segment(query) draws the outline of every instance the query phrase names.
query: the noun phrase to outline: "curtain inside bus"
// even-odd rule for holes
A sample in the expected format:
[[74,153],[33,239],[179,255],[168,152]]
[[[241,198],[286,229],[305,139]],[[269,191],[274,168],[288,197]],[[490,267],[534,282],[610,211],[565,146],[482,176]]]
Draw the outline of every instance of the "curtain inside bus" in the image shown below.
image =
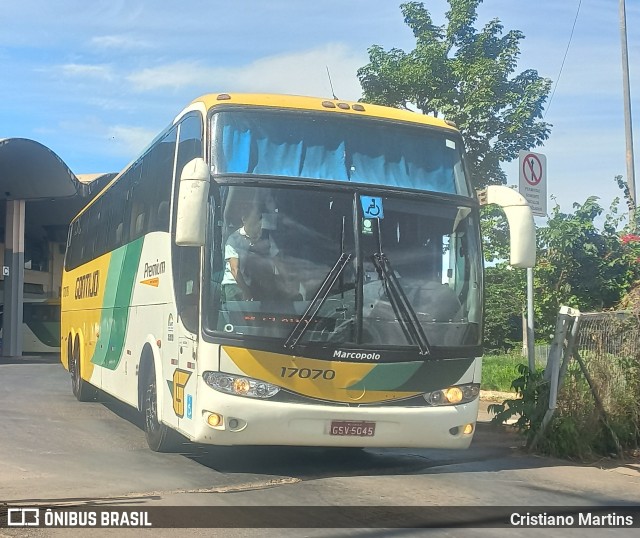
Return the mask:
[[250,174],[270,176],[299,177],[400,187],[452,194],[469,195],[462,167],[460,142],[448,134],[429,129],[388,122],[373,121],[361,118],[330,116],[314,114],[264,111],[228,111],[214,115],[216,137],[213,150],[214,174]]

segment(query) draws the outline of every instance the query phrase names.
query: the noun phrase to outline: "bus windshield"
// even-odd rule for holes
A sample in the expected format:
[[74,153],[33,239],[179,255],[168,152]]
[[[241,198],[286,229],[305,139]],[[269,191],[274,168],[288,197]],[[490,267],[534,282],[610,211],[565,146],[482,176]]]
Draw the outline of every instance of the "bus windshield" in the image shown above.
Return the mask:
[[462,144],[456,132],[401,123],[325,113],[274,111],[263,110],[232,110],[215,113],[212,118],[213,145],[212,150],[212,170],[214,174],[242,174],[317,179],[415,189],[451,194],[470,195],[462,163]]
[[354,190],[322,190],[279,185],[276,180],[264,186],[216,183],[212,200],[206,255],[208,285],[203,300],[204,330],[229,337],[253,338],[292,348],[302,345],[350,346],[379,348],[383,346],[412,346],[424,353],[433,348],[450,348],[480,345],[482,274],[476,210],[466,206],[398,193],[371,197]]

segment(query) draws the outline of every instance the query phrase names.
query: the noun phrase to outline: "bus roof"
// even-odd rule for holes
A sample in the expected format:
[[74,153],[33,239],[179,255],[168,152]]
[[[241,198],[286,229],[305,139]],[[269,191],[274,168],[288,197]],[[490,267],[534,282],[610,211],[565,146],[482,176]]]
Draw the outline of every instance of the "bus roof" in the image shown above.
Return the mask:
[[236,105],[244,105],[319,111],[326,112],[343,113],[401,121],[434,126],[458,131],[452,123],[435,117],[396,108],[366,103],[335,99],[279,94],[264,94],[222,93],[220,94],[206,94],[195,99],[190,105],[202,103],[206,110],[218,106],[231,104]]
[[[230,105],[258,106],[285,109],[318,111],[330,113],[343,113],[361,116],[401,121],[442,128],[457,132],[458,130],[453,123],[436,117],[391,107],[344,100],[284,94],[234,93],[209,93],[201,96],[193,100],[175,119],[176,122],[188,111],[200,106],[208,110],[217,106]],[[139,157],[139,155],[103,187],[96,196],[74,217],[74,221],[106,191]]]

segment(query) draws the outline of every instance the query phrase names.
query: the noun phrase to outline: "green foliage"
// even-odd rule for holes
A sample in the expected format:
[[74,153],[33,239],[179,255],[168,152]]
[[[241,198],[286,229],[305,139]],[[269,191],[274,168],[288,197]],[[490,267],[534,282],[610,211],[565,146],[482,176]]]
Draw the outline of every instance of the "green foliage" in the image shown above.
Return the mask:
[[[564,382],[558,396],[556,409],[543,434],[538,436],[544,417],[548,410],[550,386],[541,369],[532,373],[524,363],[516,365],[519,375],[512,383],[512,387],[517,393],[517,398],[507,399],[501,404],[489,405],[489,411],[494,414],[493,423],[501,424],[510,419],[516,418],[514,426],[525,438],[528,448],[537,435],[536,451],[558,457],[583,460],[616,454],[618,449],[613,433],[622,450],[637,450],[640,440],[640,407],[637,396],[640,386],[640,362],[637,356],[618,356],[596,353],[583,357],[605,411],[601,411],[596,404],[594,396],[581,368],[577,361],[570,362]],[[492,368],[486,368],[488,379],[483,381],[483,389],[496,375]],[[485,366],[483,360],[483,377],[485,377]]]
[[526,357],[514,354],[506,355],[488,355],[482,358],[482,374],[481,389],[489,391],[512,392],[512,383],[517,374],[519,365],[527,361]]
[[[580,367],[575,361],[571,363],[562,389],[559,395],[557,415],[560,421],[572,420],[581,434],[582,448],[570,455],[582,458],[594,456],[615,454],[618,450],[614,435],[623,450],[629,448],[637,448],[640,441],[640,404],[637,396],[640,392],[640,356],[638,355],[637,332],[638,320],[634,317],[610,323],[604,331],[594,331],[590,333],[591,349],[582,351],[581,355],[602,406],[600,409]],[[609,347],[605,341],[616,340],[616,354],[605,351]]]
[[515,427],[522,433],[526,435],[528,444],[532,441],[541,426],[545,411],[548,406],[548,383],[544,381],[542,371],[531,372],[527,365],[520,363],[517,367],[519,375],[512,383],[512,387],[518,395],[516,399],[507,399],[501,404],[491,404],[488,411],[494,414],[493,423],[499,424],[516,417]]
[[522,314],[526,308],[526,275],[525,271],[514,269],[504,263],[485,269],[485,304],[484,327],[484,345],[486,351],[508,351],[521,345],[522,339]]
[[[583,204],[574,203],[572,213],[563,213],[556,204],[546,224],[537,229],[537,263],[534,273],[534,302],[536,334],[543,340],[550,338],[553,332],[560,305],[570,306],[585,312],[607,310],[621,305],[640,309],[640,289],[637,284],[640,279],[640,237],[621,227],[623,217],[618,213],[619,199],[614,201],[607,212],[600,206],[596,197],[588,197]],[[485,286],[485,346],[490,350],[508,349],[522,338],[516,334],[516,318],[524,310],[526,303],[525,293],[526,275],[524,271],[512,270],[504,261],[508,255],[508,232],[504,218],[494,210],[483,215],[483,243],[485,260],[495,264],[486,269]],[[628,294],[635,286],[638,291],[633,295]]]
[[509,253],[510,237],[508,224],[503,210],[494,204],[481,207],[481,230],[483,242],[483,253],[485,261],[490,262],[500,262],[509,259]]
[[640,265],[633,250],[621,240],[619,228],[621,219],[617,214],[618,200],[614,201],[609,211],[604,217],[604,224],[600,230],[594,221],[602,216],[603,210],[595,197],[590,197],[582,204],[574,203],[575,211],[570,214],[562,213],[556,204],[546,226],[538,229],[538,260],[534,279],[537,325],[548,335],[553,329],[559,308],[562,304],[576,308],[584,312],[606,310],[616,306],[640,276]]
[[[512,383],[512,387],[517,393],[517,398],[505,400],[502,404],[493,404],[489,406],[489,412],[495,415],[491,422],[495,424],[502,424],[506,421],[515,418],[516,422],[512,425],[526,438],[526,446],[530,447],[541,429],[544,418],[548,410],[549,398],[549,382],[544,379],[544,371],[538,370],[533,372],[524,364],[519,364],[518,369],[519,375]],[[586,440],[582,424],[571,415],[557,413],[539,439],[536,449],[543,453],[559,457],[575,457],[582,458],[592,453],[592,445]]]
[[369,63],[358,70],[365,101],[403,108],[414,106],[426,114],[443,115],[457,124],[466,141],[468,161],[476,186],[507,183],[500,162],[515,160],[520,150],[536,147],[549,137],[550,125],[542,120],[542,111],[551,87],[551,80],[539,77],[537,71],[530,69],[514,75],[520,51],[519,44],[525,35],[515,30],[503,33],[504,28],[498,19],[491,20],[478,31],[475,27],[478,7],[482,0],[448,0],[451,9],[447,12],[448,26],[434,25],[431,15],[421,2],[408,2],[400,5],[405,22],[414,33],[416,47],[408,53],[396,48],[386,51],[377,44],[369,48]]

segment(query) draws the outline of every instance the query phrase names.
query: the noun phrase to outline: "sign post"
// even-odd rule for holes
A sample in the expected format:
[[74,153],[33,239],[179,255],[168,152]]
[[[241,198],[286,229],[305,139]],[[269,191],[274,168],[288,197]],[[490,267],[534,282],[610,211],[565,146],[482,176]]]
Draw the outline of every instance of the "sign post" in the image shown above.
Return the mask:
[[[546,158],[544,154],[520,150],[519,155],[519,192],[528,202],[534,215],[539,216],[547,216],[547,181]],[[527,268],[527,317],[526,338],[528,362],[530,372],[535,372],[535,346],[534,323],[533,292],[533,268]]]

